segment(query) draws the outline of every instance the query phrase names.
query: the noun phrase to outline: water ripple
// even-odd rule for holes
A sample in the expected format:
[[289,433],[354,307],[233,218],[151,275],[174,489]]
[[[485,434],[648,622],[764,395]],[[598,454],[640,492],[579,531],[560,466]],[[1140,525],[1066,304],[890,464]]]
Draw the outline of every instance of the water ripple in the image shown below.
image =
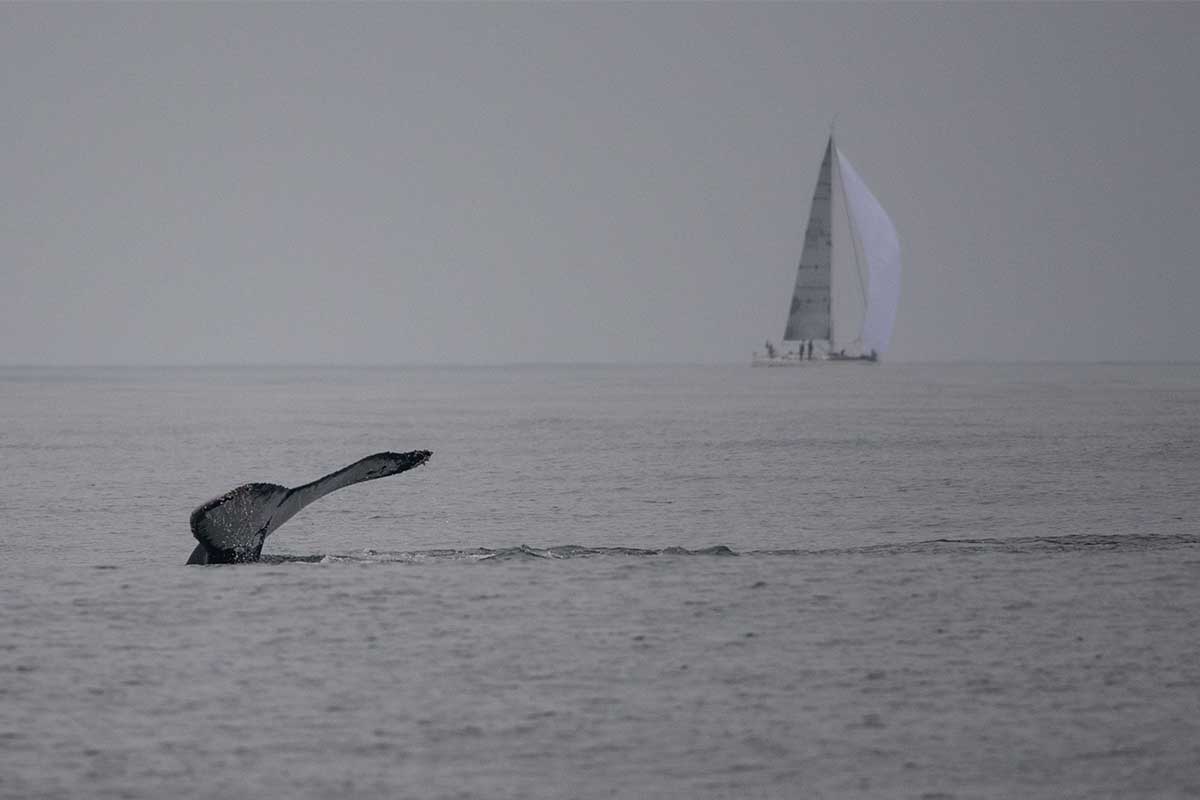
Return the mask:
[[748,550],[739,553],[724,544],[692,549],[682,547],[648,548],[625,546],[598,546],[564,545],[541,548],[522,544],[505,548],[433,549],[409,551],[388,551],[364,550],[357,553],[305,555],[264,555],[260,563],[269,564],[293,563],[363,563],[500,562],[558,560],[578,558],[617,557],[639,558],[669,556],[739,556],[765,558],[791,558],[832,555],[882,555],[974,553],[1020,554],[1074,553],[1091,551],[1136,552],[1200,545],[1200,536],[1178,535],[1074,535],[1011,538],[945,539],[844,548]]

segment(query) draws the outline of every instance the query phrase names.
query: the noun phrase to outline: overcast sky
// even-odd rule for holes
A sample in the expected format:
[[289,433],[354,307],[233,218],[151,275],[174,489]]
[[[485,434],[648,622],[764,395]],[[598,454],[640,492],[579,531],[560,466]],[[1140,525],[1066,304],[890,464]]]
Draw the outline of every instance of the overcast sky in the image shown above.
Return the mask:
[[0,364],[379,363],[581,361],[747,361],[751,350],[782,333],[811,194],[833,114],[840,145],[892,216],[902,240],[905,268],[891,360],[1200,359],[1200,4],[623,4],[85,5],[0,3]]

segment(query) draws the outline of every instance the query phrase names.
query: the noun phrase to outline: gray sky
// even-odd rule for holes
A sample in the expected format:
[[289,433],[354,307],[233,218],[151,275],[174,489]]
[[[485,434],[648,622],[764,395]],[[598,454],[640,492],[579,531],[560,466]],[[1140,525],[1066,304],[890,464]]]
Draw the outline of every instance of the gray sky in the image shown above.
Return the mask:
[[892,216],[900,233],[906,266],[891,360],[994,359],[1200,359],[1200,102],[1200,4],[890,5],[703,4],[0,5],[0,363],[362,363],[562,361],[747,361],[750,351],[782,331],[810,197],[831,117],[836,113],[839,143]]

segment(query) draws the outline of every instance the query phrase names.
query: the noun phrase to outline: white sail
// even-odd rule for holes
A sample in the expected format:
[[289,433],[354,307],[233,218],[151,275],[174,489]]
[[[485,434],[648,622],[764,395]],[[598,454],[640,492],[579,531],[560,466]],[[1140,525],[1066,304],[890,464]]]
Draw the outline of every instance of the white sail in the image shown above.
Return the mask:
[[900,288],[901,257],[899,239],[893,223],[846,157],[838,150],[837,155],[842,187],[847,201],[853,232],[857,234],[867,270],[867,305],[861,336],[863,352],[869,353],[873,351],[881,355],[887,350],[893,330]]
[[812,340],[828,340],[832,338],[831,318],[832,188],[831,169],[832,137],[823,159],[814,193],[784,335],[784,341]]

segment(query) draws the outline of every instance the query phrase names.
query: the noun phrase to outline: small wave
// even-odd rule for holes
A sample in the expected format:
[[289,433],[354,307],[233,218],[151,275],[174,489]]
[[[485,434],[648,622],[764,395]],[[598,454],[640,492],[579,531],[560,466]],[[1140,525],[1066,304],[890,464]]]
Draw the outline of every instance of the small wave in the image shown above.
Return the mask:
[[353,553],[301,556],[282,554],[263,554],[260,563],[268,564],[305,563],[334,564],[463,562],[500,562],[554,560],[595,557],[710,556],[738,556],[736,552],[724,544],[694,549],[680,547],[654,548],[640,548],[625,546],[606,546],[592,547],[577,545],[565,545],[540,548],[527,545],[518,545],[510,548],[436,549],[413,551],[386,552],[365,550]]
[[344,564],[394,563],[416,564],[456,562],[528,562],[582,558],[638,558],[683,556],[750,557],[773,557],[778,558],[838,555],[878,555],[972,553],[1022,554],[1042,554],[1084,552],[1134,552],[1200,545],[1200,536],[1176,535],[1077,535],[1008,538],[941,539],[835,548],[750,550],[739,553],[724,544],[692,549],[676,546],[661,548],[643,548],[628,546],[598,546],[564,545],[541,548],[522,544],[508,548],[436,549],[394,552],[365,550],[353,553],[300,556],[276,554],[262,556],[261,564],[299,563]]
[[1036,554],[1102,551],[1133,552],[1200,545],[1200,536],[1178,535],[1136,535],[1071,534],[1060,536],[1042,536],[1003,538],[953,539],[943,538],[913,542],[876,544],[856,547],[751,551],[748,555],[798,556],[850,554],[876,555],[958,553],[968,552],[1018,554]]

